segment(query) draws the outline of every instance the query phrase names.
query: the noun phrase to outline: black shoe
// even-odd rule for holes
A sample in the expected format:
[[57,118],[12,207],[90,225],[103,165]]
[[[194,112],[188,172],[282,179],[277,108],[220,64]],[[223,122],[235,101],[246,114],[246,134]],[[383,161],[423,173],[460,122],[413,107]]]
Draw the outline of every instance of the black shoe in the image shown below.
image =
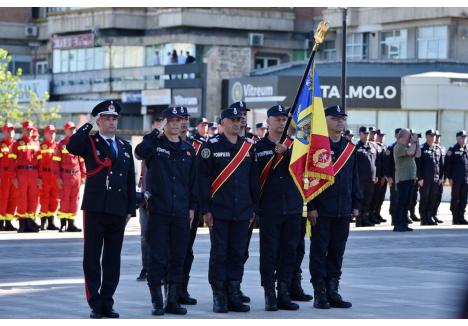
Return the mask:
[[302,277],[301,273],[296,273],[293,277],[291,284],[290,291],[290,297],[292,301],[296,301],[307,302],[312,300],[314,296],[305,293],[301,285],[301,281]]
[[228,281],[227,283],[228,305],[228,309],[229,311],[240,312],[247,312],[250,310],[250,306],[248,305],[243,304],[241,298],[240,281]]
[[39,232],[39,228],[40,229],[31,218],[25,218],[23,222],[24,227],[23,232],[26,233],[35,233]]
[[410,219],[415,222],[420,222],[420,219],[414,214],[416,213],[411,213],[410,215]]
[[326,288],[324,280],[313,281],[314,293],[314,300],[313,307],[319,309],[330,309],[330,304],[327,298]]
[[167,289],[166,296],[166,304],[164,309],[165,313],[173,314],[178,315],[183,315],[187,314],[187,309],[180,306],[179,301],[178,303],[179,295],[179,289],[180,285],[176,284],[168,284],[166,288]]
[[5,228],[4,223],[5,225],[5,220],[0,220],[0,231],[4,231]]
[[68,226],[66,232],[81,232],[82,230],[78,228],[74,225],[74,220],[72,219],[68,219]]
[[274,285],[269,285],[271,286],[265,287],[264,291],[265,295],[265,311],[278,311],[278,307],[276,294],[275,292]]
[[383,223],[387,222],[386,218],[385,220],[381,215],[378,215],[377,217],[380,222]]
[[104,316],[101,313],[94,310],[92,310],[90,314],[90,318],[93,319],[100,319]]
[[435,216],[432,217],[435,222],[439,224],[443,223],[445,221],[443,221],[439,219]]
[[222,282],[216,281],[218,282],[213,282],[211,285],[213,293],[213,312],[218,313],[226,313],[228,312],[227,299],[226,290],[223,282]]
[[147,279],[147,273],[145,269],[142,269],[139,275],[136,279],[138,281],[146,281]]
[[152,315],[157,316],[159,316],[164,315],[163,300],[162,292],[161,289],[161,285],[154,287],[149,286],[152,304]]
[[60,221],[60,227],[58,231],[61,232],[66,232],[66,223],[67,219],[63,218],[61,218]]
[[278,282],[278,296],[277,303],[278,309],[285,310],[297,310],[299,309],[299,305],[295,303],[292,302],[289,295],[289,285],[283,282]]
[[242,291],[243,290],[239,289],[240,290],[241,300],[244,303],[250,303],[251,300],[250,297],[246,296]]
[[40,219],[41,221],[40,230],[44,231],[46,229],[45,226],[47,219],[46,217],[41,217]]
[[338,278],[333,278],[328,281],[327,288],[327,294],[328,300],[330,304],[330,307],[337,308],[348,308],[352,307],[352,303],[350,302],[344,301],[338,291],[339,287],[339,282]]
[[17,231],[17,228],[12,225],[11,221],[7,220],[6,222],[5,220],[5,224],[4,231]]
[[48,230],[52,230],[53,231],[58,230],[58,228],[54,223],[54,218],[53,216],[49,216],[48,218],[47,216],[48,225],[46,229]]
[[109,309],[103,309],[102,313],[102,317],[108,318],[117,319],[121,316],[117,312],[111,308]]
[[25,220],[24,218],[20,218],[18,219],[19,225],[19,229],[16,231],[19,233],[24,233],[25,231]]
[[181,286],[179,293],[179,303],[185,305],[195,305],[197,304],[197,300],[194,298],[192,298],[188,292],[187,286],[185,284]]
[[413,231],[413,229],[408,227],[406,227],[405,231]]
[[409,217],[407,220],[407,224],[412,224],[413,222]]
[[394,226],[393,231],[394,232],[403,232],[407,231],[406,228],[402,227]]

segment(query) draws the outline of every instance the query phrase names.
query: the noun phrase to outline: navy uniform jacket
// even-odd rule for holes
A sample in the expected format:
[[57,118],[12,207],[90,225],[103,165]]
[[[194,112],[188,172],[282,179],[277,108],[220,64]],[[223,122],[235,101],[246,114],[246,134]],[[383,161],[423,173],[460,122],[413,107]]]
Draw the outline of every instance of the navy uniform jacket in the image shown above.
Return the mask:
[[147,190],[151,193],[150,206],[150,214],[171,216],[185,218],[189,217],[189,209],[196,209],[196,183],[195,152],[192,146],[187,142],[182,140],[178,143],[173,143],[168,140],[166,136],[158,137],[159,131],[156,129],[151,133],[144,136],[142,142],[136,146],[135,151],[137,157],[145,160],[148,169]]
[[362,143],[364,142],[359,141],[356,146],[356,157],[358,168],[359,176],[362,182],[366,182],[373,181],[377,174],[376,166],[377,154],[377,148],[375,144],[371,142],[367,142],[367,144]]
[[247,220],[251,218],[253,213],[257,211],[258,198],[259,194],[259,179],[258,166],[256,158],[254,145],[250,150],[249,154],[216,193],[214,197],[211,196],[211,184],[216,178],[235,156],[245,141],[251,141],[239,136],[237,143],[233,144],[227,140],[223,133],[217,137],[210,138],[202,147],[198,156],[198,174],[200,197],[200,206],[202,215],[210,211],[214,219],[229,220]]
[[[114,137],[118,148],[118,155],[117,160],[113,162],[111,170],[108,175],[108,168],[104,168],[96,175],[87,177],[84,192],[81,210],[92,212],[123,216],[131,215],[136,217],[136,196],[135,173],[134,164],[131,145],[126,141],[118,137]],[[90,172],[99,166],[94,158],[95,153],[102,161],[106,157],[110,157],[110,145],[97,133],[90,136],[96,148],[96,153],[93,152],[89,141],[88,136],[92,128],[92,124],[86,123],[76,131],[76,133],[70,137],[70,140],[66,147],[70,153],[81,156],[85,160],[86,170]],[[106,181],[108,178],[108,188]]]
[[385,176],[388,178],[392,178],[395,182],[395,165],[393,153],[393,149],[396,144],[396,142],[389,146],[385,152],[384,166],[384,170]]
[[376,142],[377,150],[376,169],[376,177],[381,178],[385,176],[385,158],[387,147],[385,144]]
[[443,169],[444,171],[443,162],[442,151],[440,147],[436,145],[431,146],[425,142],[421,148],[421,158],[416,158],[417,168],[418,168],[417,173],[418,180],[423,180],[426,182],[431,182],[441,180],[443,180]]
[[457,143],[447,151],[445,162],[445,173],[448,179],[452,179],[454,183],[462,183],[460,184],[468,183],[468,150],[467,145],[461,148]]
[[[302,214],[303,206],[303,199],[294,182],[289,171],[289,167],[291,156],[291,149],[289,149],[283,154],[283,158],[279,165],[270,173],[264,187],[260,198],[259,209],[259,214],[266,216],[274,216]],[[270,159],[275,153],[275,144],[265,136],[258,141],[255,146],[256,150],[260,174]]]
[[[356,150],[355,149],[343,167],[335,177],[334,184],[308,203],[307,208],[308,211],[317,210],[320,217],[332,217],[347,218],[351,217],[353,209],[360,209],[361,204],[363,197],[359,183],[359,175],[358,171]],[[348,142],[343,136],[338,143],[333,143],[330,138],[330,144],[333,163],[337,160],[345,148]]]

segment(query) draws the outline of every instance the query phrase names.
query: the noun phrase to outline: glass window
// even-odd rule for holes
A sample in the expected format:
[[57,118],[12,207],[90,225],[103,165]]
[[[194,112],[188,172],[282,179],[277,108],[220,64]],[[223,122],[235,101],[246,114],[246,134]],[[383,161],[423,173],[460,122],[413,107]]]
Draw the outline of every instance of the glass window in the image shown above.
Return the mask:
[[161,65],[164,63],[163,58],[162,46],[147,46],[145,50],[145,64],[146,66],[157,65]]
[[144,65],[144,48],[140,46],[127,46],[125,47],[124,48],[124,67],[140,67]]
[[68,72],[69,70],[69,52],[68,50],[65,50],[61,51],[61,61],[60,68],[61,66],[60,72]]
[[68,50],[69,56],[69,71],[72,72],[77,71],[77,64],[78,54],[77,56],[78,50],[74,49],[72,50]]
[[86,70],[85,57],[86,49],[78,49],[77,52],[77,71],[82,71]]
[[261,57],[261,56],[255,58],[255,69],[259,69],[273,66],[277,65],[280,63],[280,59],[279,58],[265,57]]
[[424,136],[425,131],[429,129],[437,129],[437,112],[431,112],[409,111],[409,128],[413,129]]
[[352,33],[347,36],[346,57],[349,59],[368,59],[368,45],[369,33]]
[[95,52],[96,48],[89,48],[84,50],[85,52],[85,60],[84,58],[85,64],[85,69],[83,70],[94,70],[95,68],[94,64],[95,60]]
[[61,51],[59,50],[53,50],[53,73],[60,73],[61,71]]
[[465,112],[461,111],[448,110],[444,110],[441,114],[441,128],[442,140],[445,145],[449,144],[451,146],[457,141],[455,135],[457,131],[464,129],[465,125]]
[[335,60],[336,58],[336,53],[335,40],[326,40],[320,47],[320,51],[318,52],[320,60]]
[[359,127],[364,126],[375,126],[376,124],[376,111],[353,110],[348,110],[347,127],[348,128],[352,129],[355,134],[356,135],[357,135]]
[[108,58],[105,54],[108,48],[98,47],[99,48],[94,48],[94,69],[98,70],[100,69],[104,69],[105,67],[109,67],[108,62],[106,62],[107,57]]
[[422,27],[418,28],[417,33],[417,42],[418,58],[423,59],[446,59],[448,56],[448,26],[432,26],[430,27]]
[[408,125],[408,115],[406,111],[378,111],[378,122],[376,127],[380,129],[386,133],[385,142],[387,145],[392,144],[395,140],[394,136],[394,132],[396,128],[406,128]]
[[384,32],[381,33],[381,50],[382,58],[395,59],[407,59],[407,30],[405,29],[403,30],[396,30]]

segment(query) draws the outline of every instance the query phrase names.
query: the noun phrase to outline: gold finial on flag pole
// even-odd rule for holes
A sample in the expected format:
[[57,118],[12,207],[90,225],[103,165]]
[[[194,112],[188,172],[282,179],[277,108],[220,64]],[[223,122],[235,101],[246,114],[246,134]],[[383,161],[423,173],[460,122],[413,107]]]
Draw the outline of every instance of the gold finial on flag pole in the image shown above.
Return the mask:
[[313,51],[316,51],[318,48],[324,41],[329,29],[329,23],[325,21],[321,21],[318,26],[316,31],[314,35],[315,45],[314,43]]

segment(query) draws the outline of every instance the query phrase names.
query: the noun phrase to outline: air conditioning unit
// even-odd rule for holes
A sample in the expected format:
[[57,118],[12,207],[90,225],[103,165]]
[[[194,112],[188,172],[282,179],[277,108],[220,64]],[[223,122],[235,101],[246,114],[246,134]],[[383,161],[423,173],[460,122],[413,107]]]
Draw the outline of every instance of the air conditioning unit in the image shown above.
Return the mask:
[[264,34],[260,33],[249,33],[249,45],[252,46],[263,46],[264,42]]
[[38,27],[36,26],[26,26],[25,29],[25,36],[30,37],[36,37],[38,34]]

